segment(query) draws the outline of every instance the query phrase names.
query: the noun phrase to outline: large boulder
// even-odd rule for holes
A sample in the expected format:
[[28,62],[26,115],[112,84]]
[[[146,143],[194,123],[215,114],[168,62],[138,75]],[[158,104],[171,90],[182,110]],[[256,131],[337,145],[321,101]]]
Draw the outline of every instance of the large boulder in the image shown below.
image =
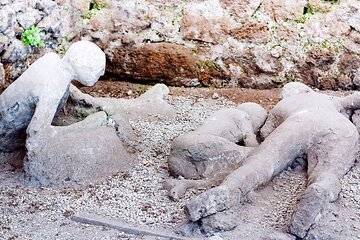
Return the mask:
[[34,184],[41,185],[72,183],[85,184],[92,183],[112,174],[126,169],[134,163],[134,158],[129,154],[117,135],[115,129],[108,126],[107,117],[104,112],[98,112],[88,117],[81,122],[65,127],[51,127],[44,129],[40,132],[28,136],[27,143],[27,156],[24,163],[24,167],[26,174]]

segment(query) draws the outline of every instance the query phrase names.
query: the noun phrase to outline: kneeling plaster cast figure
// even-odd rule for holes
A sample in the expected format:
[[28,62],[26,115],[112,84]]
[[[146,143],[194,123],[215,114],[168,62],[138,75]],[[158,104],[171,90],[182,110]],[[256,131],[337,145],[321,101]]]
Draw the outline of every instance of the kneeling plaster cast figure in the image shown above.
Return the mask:
[[[227,108],[219,110],[213,114],[196,130],[187,134],[179,136],[173,141],[170,156],[168,162],[171,175],[176,177],[180,176],[185,178],[184,180],[170,179],[166,181],[165,188],[168,189],[170,197],[176,200],[180,198],[189,188],[199,188],[215,186],[221,183],[228,174],[238,167],[254,148],[258,146],[257,137],[260,127],[264,124],[267,114],[266,110],[259,105],[254,103],[244,103],[234,108]],[[237,145],[242,142],[244,146]]]
[[293,214],[290,226],[290,232],[298,237],[303,238],[325,208],[328,203],[336,200],[341,189],[340,180],[354,164],[358,143],[359,134],[356,128],[342,112],[360,108],[360,93],[355,93],[346,97],[339,98],[315,92],[301,83],[290,83],[284,87],[282,95],[283,99],[273,108],[260,132],[265,140],[254,150],[241,166],[231,173],[220,185],[201,194],[188,203],[186,207],[191,221],[197,221],[230,208],[240,202],[247,193],[270,180],[291,164],[297,158],[307,154],[308,168],[308,185],[301,197]]
[[36,61],[13,83],[0,95],[0,152],[9,152],[14,151],[24,146],[27,133],[36,133],[41,129],[50,126],[53,119],[58,109],[61,109],[65,103],[69,93],[70,84],[72,80],[77,80],[82,84],[88,86],[93,86],[97,81],[100,76],[104,74],[106,58],[102,50],[93,43],[86,41],[80,41],[71,45],[62,60],[56,53],[48,53]]
[[[105,71],[105,55],[95,44],[85,41],[81,41],[71,45],[63,59],[52,53],[46,55],[38,60],[0,96],[0,152],[9,152],[14,151],[24,146],[26,141],[26,156],[24,160],[24,171],[31,182],[37,185],[62,184],[71,182],[80,184],[95,182],[101,178],[127,168],[136,163],[136,159],[126,147],[135,137],[129,122],[131,118],[145,117],[155,114],[175,115],[174,108],[163,99],[169,94],[169,90],[164,84],[158,84],[138,98],[130,100],[103,98],[95,98],[81,92],[70,82],[74,79],[87,86],[92,86]],[[75,104],[92,107],[91,111],[95,112],[82,121],[66,126],[51,126],[56,111],[63,107],[69,95]]]

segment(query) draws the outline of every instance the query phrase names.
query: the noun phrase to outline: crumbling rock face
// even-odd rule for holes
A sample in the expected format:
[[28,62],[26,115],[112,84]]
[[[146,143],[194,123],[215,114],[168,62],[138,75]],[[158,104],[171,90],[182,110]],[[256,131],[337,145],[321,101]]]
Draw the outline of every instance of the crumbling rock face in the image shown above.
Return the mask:
[[[157,81],[171,83],[175,85],[190,86],[196,86],[200,84],[200,81],[206,85],[211,82],[212,78],[222,79],[226,78],[225,73],[213,63],[209,63],[201,60],[189,49],[181,45],[170,43],[155,43],[151,44],[147,43],[132,45],[118,49],[118,51],[113,52],[113,56],[109,62],[108,72],[114,75],[124,77],[155,82]],[[142,65],[142,69],[138,67]],[[120,62],[123,64],[118,65]]]
[[[145,0],[118,1],[112,0],[96,1],[101,4],[100,9],[91,9],[90,0],[56,2],[48,0],[34,0],[14,3],[3,1],[0,14],[4,19],[0,25],[0,61],[11,67],[5,67],[7,82],[15,79],[24,70],[26,61],[31,62],[37,58],[37,52],[44,52],[48,49],[65,51],[70,42],[83,37],[96,42],[106,53],[109,60],[108,73],[116,77],[124,77],[139,81],[160,81],[171,85],[194,86],[198,85],[213,86],[234,86],[260,88],[274,87],[290,81],[298,81],[315,86],[320,89],[354,89],[354,74],[343,73],[343,56],[349,54],[355,59],[360,54],[358,37],[360,30],[360,7],[357,0],[345,0],[333,5],[330,1],[310,0],[292,1],[278,0],[234,1],[218,0],[196,1],[155,1]],[[23,47],[19,41],[21,33],[33,23],[44,31],[45,48],[36,49]],[[261,62],[266,55],[272,55],[283,66],[259,72],[253,62]],[[329,67],[312,66],[308,61],[308,56],[318,54],[317,60]],[[346,66],[346,72],[356,72],[358,66],[354,63]],[[329,58],[324,52],[330,54],[333,62],[328,62]],[[254,52],[251,57],[245,56],[250,52]]]

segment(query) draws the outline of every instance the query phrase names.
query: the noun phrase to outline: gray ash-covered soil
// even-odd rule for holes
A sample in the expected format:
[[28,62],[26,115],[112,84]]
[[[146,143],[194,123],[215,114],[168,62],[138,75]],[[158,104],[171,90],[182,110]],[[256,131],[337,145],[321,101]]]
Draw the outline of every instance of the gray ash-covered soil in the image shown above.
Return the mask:
[[[28,184],[17,159],[21,158],[21,153],[0,155],[0,162],[7,159],[11,164],[5,163],[0,166],[0,239],[156,239],[146,236],[131,236],[112,229],[76,223],[70,219],[74,214],[84,212],[94,213],[113,219],[118,219],[139,226],[147,226],[157,229],[175,230],[187,220],[184,205],[194,196],[203,190],[191,190],[178,202],[171,201],[162,185],[165,179],[169,178],[168,169],[166,160],[169,153],[172,140],[179,135],[195,129],[213,112],[225,106],[234,106],[236,102],[254,101],[269,109],[276,103],[279,90],[215,89],[197,89],[171,88],[171,95],[168,100],[177,109],[177,116],[174,121],[158,115],[153,121],[138,119],[130,122],[139,138],[132,146],[137,151],[140,163],[126,172],[120,172],[109,177],[101,182],[85,186],[58,186],[38,188]],[[216,239],[292,239],[280,232],[286,232],[290,218],[296,204],[297,198],[306,187],[306,174],[301,165],[282,173],[264,187],[249,194],[247,201],[238,207],[238,220],[240,224],[234,231],[203,237]],[[310,232],[308,239],[360,239],[360,167],[358,163],[342,180],[342,191],[338,200],[329,207],[324,216]],[[134,98],[146,90],[146,86],[132,84],[99,82],[94,88],[82,88],[82,90],[98,96]]]

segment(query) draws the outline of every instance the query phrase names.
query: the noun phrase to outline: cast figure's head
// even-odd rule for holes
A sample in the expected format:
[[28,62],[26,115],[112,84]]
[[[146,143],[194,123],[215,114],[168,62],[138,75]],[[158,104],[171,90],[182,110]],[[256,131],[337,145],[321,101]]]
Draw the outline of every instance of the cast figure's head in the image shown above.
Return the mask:
[[255,132],[258,132],[265,121],[267,117],[267,112],[261,105],[254,103],[250,102],[246,102],[246,103],[239,104],[237,107],[237,109],[241,110],[248,114],[252,123],[253,128]]
[[314,91],[309,87],[302,83],[298,82],[292,82],[284,85],[280,94],[279,98],[282,99],[287,98],[298,94],[309,93]]
[[62,60],[64,65],[66,66],[66,70],[70,72],[71,77],[75,80],[86,86],[92,86],[98,81],[99,77],[103,75],[105,71],[106,58],[104,53],[97,45],[93,43],[88,41],[83,40],[74,43],[70,46]]

